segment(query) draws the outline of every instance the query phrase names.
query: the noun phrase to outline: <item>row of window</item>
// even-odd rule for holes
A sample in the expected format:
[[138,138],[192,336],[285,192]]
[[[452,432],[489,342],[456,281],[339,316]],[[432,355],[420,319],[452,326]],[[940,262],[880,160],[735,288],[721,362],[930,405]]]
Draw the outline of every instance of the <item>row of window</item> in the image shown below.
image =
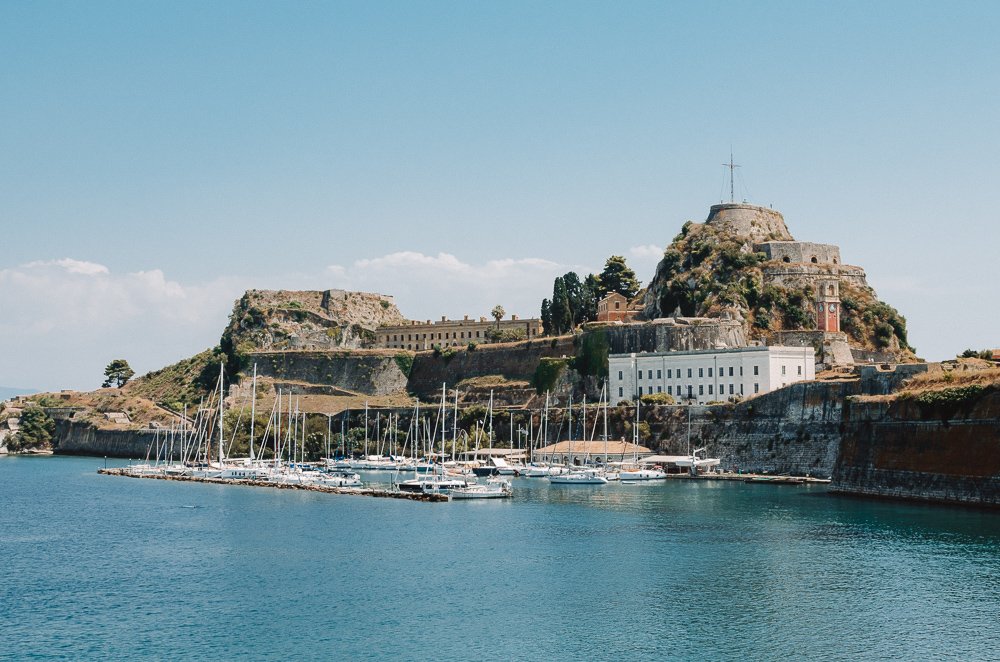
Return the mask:
[[[698,368],[698,378],[705,378],[705,368]],[[667,369],[667,378],[670,379],[674,378],[674,369]],[[724,367],[718,370],[718,376],[724,377],[727,369]],[[647,375],[646,378],[652,380],[654,371],[651,369],[646,371]],[[693,378],[693,368],[687,368],[687,378]],[[662,369],[656,369],[656,379],[662,379]],[[728,367],[728,376],[732,377],[735,376],[733,367]],[[713,377],[714,367],[707,368],[709,378]],[[753,375],[759,375],[759,366],[755,365],[753,368]],[[638,379],[643,379],[643,370],[637,370]],[[683,369],[676,369],[677,378],[681,378]],[[623,381],[623,371],[618,371],[618,379]],[[743,376],[743,367],[739,366],[739,376]],[[784,374],[784,366],[782,366],[782,374]],[[801,374],[801,366],[799,366],[799,374]]]
[[[650,380],[654,379],[653,375],[654,371],[651,369],[646,371],[646,379]],[[698,368],[698,378],[704,378],[706,368]],[[667,379],[674,379],[674,369],[667,369]],[[655,370],[657,380],[663,379],[662,369]],[[718,377],[726,376],[726,368],[724,367],[718,370]],[[712,379],[714,369],[710,366],[707,370],[707,376]],[[759,376],[759,366],[753,365],[753,375]],[[687,378],[693,378],[693,368],[687,368]],[[728,376],[734,377],[734,367],[728,367]],[[638,380],[642,380],[644,371],[640,369],[637,373]],[[803,373],[802,366],[797,365],[797,373],[800,377]],[[786,375],[786,365],[781,365],[781,375]],[[681,378],[683,369],[676,369],[677,378]],[[623,371],[618,371],[618,380],[624,380]],[[743,367],[739,366],[739,376],[743,377]]]
[[[667,385],[667,394],[690,398],[694,398],[694,385],[687,385],[687,390],[685,395],[682,385],[678,384],[676,388],[676,394],[673,385]],[[653,387],[648,387],[645,393],[644,392],[644,387],[639,386],[637,395],[641,397],[642,395],[654,393]],[[727,396],[725,384],[718,384],[718,396]],[[707,389],[707,395],[716,395],[715,390],[715,384],[708,384]],[[728,395],[735,395],[735,385],[731,383],[728,386]],[[698,385],[698,395],[701,396],[705,395],[705,385]],[[655,393],[663,393],[663,387],[661,386],[655,386]],[[624,397],[624,387],[619,387],[618,397]],[[759,393],[759,383],[754,383],[754,394]],[[739,396],[744,394],[743,385],[739,384]]]
[[[393,334],[390,341],[387,333],[385,342],[400,342],[428,340],[435,340],[435,332],[428,333],[400,334]],[[466,339],[470,340],[484,337],[481,331],[477,330],[474,337],[471,330],[467,332],[463,331],[457,332],[437,332],[436,339],[440,340],[449,339]],[[537,329],[527,328],[527,336],[538,335]]]

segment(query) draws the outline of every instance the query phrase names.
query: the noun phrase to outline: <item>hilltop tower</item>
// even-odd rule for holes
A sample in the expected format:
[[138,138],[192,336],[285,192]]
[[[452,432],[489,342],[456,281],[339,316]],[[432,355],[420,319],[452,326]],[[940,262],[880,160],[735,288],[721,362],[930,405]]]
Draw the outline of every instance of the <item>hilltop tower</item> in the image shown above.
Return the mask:
[[786,225],[782,214],[772,209],[751,204],[734,202],[712,205],[705,223],[708,226],[725,229],[753,242],[760,242],[777,240],[782,241],[792,241],[793,238]]
[[816,299],[817,329],[829,333],[840,333],[840,311],[839,280],[830,280],[821,280],[816,283],[817,291]]

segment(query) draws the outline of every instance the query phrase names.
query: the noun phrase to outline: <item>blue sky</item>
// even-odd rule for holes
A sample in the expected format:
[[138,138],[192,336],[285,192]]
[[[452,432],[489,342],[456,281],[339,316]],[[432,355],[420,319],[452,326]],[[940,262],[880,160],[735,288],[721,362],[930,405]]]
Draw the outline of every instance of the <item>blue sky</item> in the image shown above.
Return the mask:
[[9,350],[0,354],[0,384],[41,388],[94,387],[107,361],[123,355],[142,373],[216,343],[234,297],[248,287],[352,288],[395,293],[403,313],[416,318],[486,314],[495,302],[523,315],[533,314],[559,272],[597,270],[610,253],[625,254],[646,282],[661,250],[687,219],[700,220],[724,194],[724,162],[732,145],[740,171],[740,197],[781,210],[796,238],[840,244],[845,262],[864,266],[879,296],[902,311],[920,356],[941,360],[967,347],[998,346],[999,313],[991,306],[995,264],[1000,55],[995,37],[1000,7],[994,3],[518,3],[37,2],[0,4],[0,81],[4,128],[0,135],[0,211],[5,247],[0,260],[0,341]]

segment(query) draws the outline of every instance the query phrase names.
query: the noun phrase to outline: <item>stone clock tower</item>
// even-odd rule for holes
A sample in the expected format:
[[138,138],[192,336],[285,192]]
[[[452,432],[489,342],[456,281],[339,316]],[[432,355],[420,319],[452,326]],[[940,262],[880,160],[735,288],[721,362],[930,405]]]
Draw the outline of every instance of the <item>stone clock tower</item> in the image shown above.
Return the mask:
[[840,333],[840,313],[839,280],[830,280],[821,280],[816,283],[817,291],[816,301],[817,329],[829,333]]

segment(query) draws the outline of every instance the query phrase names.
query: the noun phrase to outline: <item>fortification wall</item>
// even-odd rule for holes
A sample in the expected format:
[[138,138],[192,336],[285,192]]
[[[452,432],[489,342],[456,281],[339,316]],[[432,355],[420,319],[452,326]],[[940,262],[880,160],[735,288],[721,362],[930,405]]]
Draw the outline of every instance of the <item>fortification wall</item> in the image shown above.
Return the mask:
[[533,378],[540,359],[544,357],[572,357],[575,352],[572,335],[562,337],[506,344],[480,345],[473,351],[458,347],[449,357],[446,352],[436,356],[432,351],[416,352],[410,373],[408,387],[410,392],[424,398],[432,398],[439,393],[442,383],[455,384],[465,379],[496,375],[500,375],[511,380],[529,381]]
[[56,421],[56,428],[54,436],[54,451],[59,454],[103,456],[137,459],[144,459],[157,434],[154,430],[104,429],[95,427],[89,423],[64,419]]
[[771,241],[754,245],[754,250],[765,253],[769,260],[791,263],[841,264],[840,248],[835,245],[796,241]]
[[283,381],[288,380],[330,386],[358,393],[373,395],[386,395],[404,390],[407,383],[407,376],[403,371],[406,362],[397,360],[397,356],[411,356],[406,352],[356,351],[289,351],[285,352],[263,352],[251,354],[251,361],[256,362],[261,376]]
[[603,327],[607,336],[610,353],[616,354],[639,352],[687,351],[747,347],[747,342],[743,323],[733,320],[690,318],[661,318],[651,322],[621,325],[609,325]]
[[762,270],[764,275],[765,281],[785,286],[802,286],[813,283],[819,280],[827,280],[832,278],[852,283],[860,287],[868,288],[865,272],[861,267],[846,265],[820,264],[797,264],[773,263],[762,266]]
[[848,402],[845,417],[847,421],[831,486],[832,490],[839,493],[996,507],[1000,507],[1000,392],[994,391],[968,402],[933,405],[921,405],[912,400]]

